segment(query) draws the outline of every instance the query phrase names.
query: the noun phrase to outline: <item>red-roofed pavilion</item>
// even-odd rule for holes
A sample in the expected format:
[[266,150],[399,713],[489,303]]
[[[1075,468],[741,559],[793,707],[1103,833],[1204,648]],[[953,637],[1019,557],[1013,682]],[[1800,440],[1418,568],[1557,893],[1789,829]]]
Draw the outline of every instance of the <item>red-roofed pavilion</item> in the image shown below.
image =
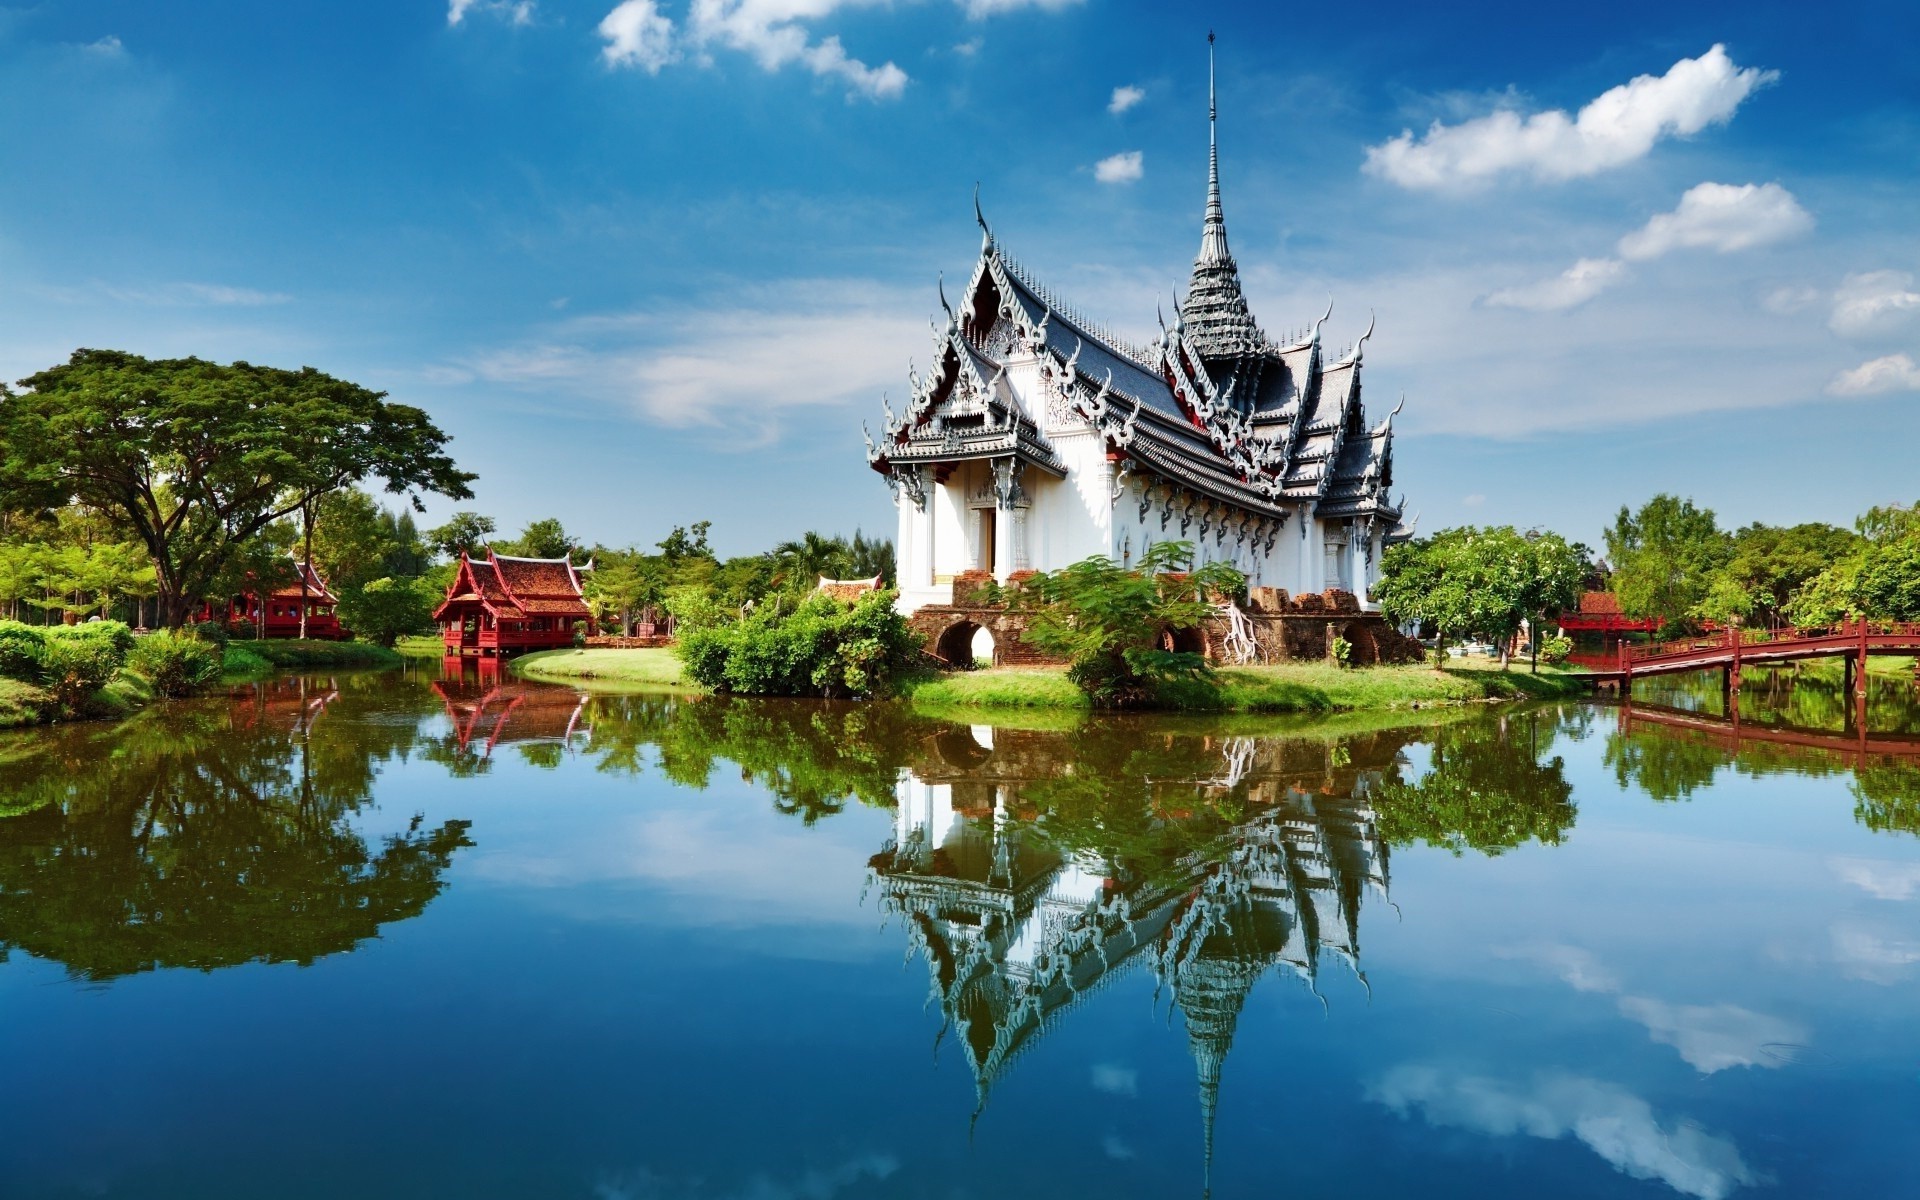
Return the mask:
[[573,645],[575,621],[590,621],[591,613],[583,597],[581,573],[592,566],[575,567],[569,558],[539,559],[497,555],[490,548],[485,559],[477,560],[464,552],[446,598],[433,617],[441,625],[446,653],[493,656]]

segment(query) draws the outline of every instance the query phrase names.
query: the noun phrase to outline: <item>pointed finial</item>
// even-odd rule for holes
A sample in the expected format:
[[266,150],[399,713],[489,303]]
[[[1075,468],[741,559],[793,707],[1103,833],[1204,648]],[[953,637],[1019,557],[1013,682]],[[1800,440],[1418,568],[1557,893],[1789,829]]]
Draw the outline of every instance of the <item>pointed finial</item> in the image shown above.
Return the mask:
[[937,277],[937,288],[941,305],[951,321],[954,315],[952,308],[944,292],[944,273],[942,270]]
[[983,251],[991,247],[993,242],[991,230],[984,216],[980,200],[980,184],[976,181],[973,197],[976,220],[983,232],[983,240],[982,247]]
[[1351,361],[1356,364],[1361,363],[1364,343],[1372,337],[1375,328],[1376,314],[1370,309],[1369,326],[1360,338],[1354,345],[1351,356]]
[[1332,295],[1330,293],[1328,306],[1323,316],[1316,321],[1312,328],[1312,343],[1318,344],[1322,327],[1332,314],[1334,303]]

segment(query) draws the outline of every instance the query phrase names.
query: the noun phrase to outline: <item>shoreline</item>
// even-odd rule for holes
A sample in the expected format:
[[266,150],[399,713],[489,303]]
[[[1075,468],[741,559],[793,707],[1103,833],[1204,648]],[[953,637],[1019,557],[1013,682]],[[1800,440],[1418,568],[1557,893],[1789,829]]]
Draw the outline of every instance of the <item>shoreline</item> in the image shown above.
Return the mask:
[[[1347,669],[1316,662],[1219,669],[1217,688],[1171,688],[1166,703],[1143,711],[1172,715],[1269,714],[1315,715],[1346,712],[1407,711],[1481,703],[1580,698],[1589,692],[1584,673],[1551,668],[1532,675],[1520,663],[1505,673],[1492,666],[1391,666]],[[905,681],[894,699],[930,711],[1020,710],[1083,714],[1095,711],[1062,669],[1003,667],[919,676]],[[533,681],[703,694],[706,690],[686,682],[680,662],[670,648],[647,649],[569,649],[535,652],[510,661],[510,672]]]
[[[370,643],[285,640],[245,640],[230,642],[223,652],[223,670],[203,691],[226,684],[248,682],[283,673],[332,669],[382,669],[401,665],[406,660],[399,653]],[[156,699],[150,685],[138,673],[123,667],[114,679],[95,692],[83,709],[68,715],[57,712],[46,690],[35,684],[8,677],[0,677],[0,730],[16,730],[91,721],[118,721],[133,716]]]

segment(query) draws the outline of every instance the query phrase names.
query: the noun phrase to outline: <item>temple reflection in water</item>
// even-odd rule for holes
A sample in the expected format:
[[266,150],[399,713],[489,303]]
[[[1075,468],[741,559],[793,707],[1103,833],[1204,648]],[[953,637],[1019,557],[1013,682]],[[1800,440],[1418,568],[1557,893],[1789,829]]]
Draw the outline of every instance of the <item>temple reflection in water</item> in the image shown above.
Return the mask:
[[[1362,980],[1359,920],[1365,892],[1387,899],[1390,863],[1369,797],[1400,764],[1400,741],[1161,737],[1139,765],[1173,769],[1170,774],[1093,776],[1102,763],[1058,761],[1060,737],[975,727],[970,737],[956,728],[935,740],[936,753],[900,775],[893,840],[871,862],[882,906],[902,918],[911,946],[930,969],[931,1002],[963,1048],[977,1088],[976,1120],[991,1088],[1017,1056],[1081,1000],[1130,969],[1145,969],[1182,1016],[1195,1062],[1208,1161],[1221,1074],[1240,1013],[1255,985],[1271,971],[1288,975],[1319,995],[1317,976],[1325,950]],[[1093,811],[1112,798],[1133,806],[1141,821],[1105,821],[1127,810]]]

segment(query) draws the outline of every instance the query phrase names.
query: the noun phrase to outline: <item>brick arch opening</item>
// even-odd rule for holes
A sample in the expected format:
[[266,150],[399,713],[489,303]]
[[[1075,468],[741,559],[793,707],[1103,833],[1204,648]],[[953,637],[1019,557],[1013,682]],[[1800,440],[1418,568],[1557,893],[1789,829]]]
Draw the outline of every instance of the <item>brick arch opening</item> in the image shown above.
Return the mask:
[[992,632],[974,621],[963,619],[951,625],[941,633],[934,643],[934,655],[952,668],[971,669],[978,658],[984,658],[991,662],[997,660],[997,649]]
[[1349,663],[1356,666],[1375,665],[1380,661],[1380,652],[1371,622],[1355,621],[1347,624],[1342,630],[1339,636],[1348,642],[1351,648]]
[[1173,652],[1206,655],[1210,652],[1209,640],[1201,627],[1196,626],[1188,629],[1164,629],[1161,634],[1160,643],[1162,649]]

